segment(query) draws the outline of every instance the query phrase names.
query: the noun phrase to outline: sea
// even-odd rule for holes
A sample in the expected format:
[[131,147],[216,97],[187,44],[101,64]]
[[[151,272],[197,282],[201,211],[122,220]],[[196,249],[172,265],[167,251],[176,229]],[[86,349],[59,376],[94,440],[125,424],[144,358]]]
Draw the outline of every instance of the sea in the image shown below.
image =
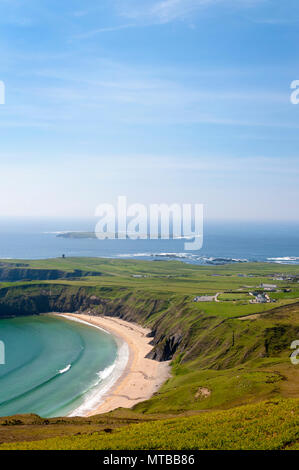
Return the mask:
[[[0,364],[0,417],[23,413],[35,413],[43,417],[83,415],[93,410],[119,376],[126,365],[128,358],[128,345],[118,343],[112,335],[100,329],[84,323],[52,315],[41,315],[0,320],[0,340],[5,346],[5,364]],[[201,265],[221,265],[240,262],[266,262],[276,264],[299,264],[299,223],[291,223],[209,221],[204,226],[203,248],[198,251],[185,251],[184,239],[158,240],[100,240],[93,238],[66,238],[58,236],[67,232],[93,232],[96,224],[95,218],[75,218],[69,219],[45,218],[0,218],[0,259],[44,259],[64,256],[71,257],[93,257],[123,259],[172,260]]]
[[142,239],[136,240],[128,239],[100,240],[96,238],[64,238],[58,235],[68,232],[94,232],[97,220],[93,217],[87,218],[45,218],[0,218],[0,259],[43,259],[59,257],[63,255],[70,257],[94,257],[128,259],[161,260],[177,259],[183,262],[203,265],[261,261],[266,262],[293,264],[299,264],[299,222],[263,222],[209,221],[204,223],[203,244],[202,249],[197,251],[185,251],[185,239]]
[[0,319],[0,337],[5,346],[5,364],[0,364],[0,416],[7,416],[26,413],[35,413],[43,417],[72,416],[82,416],[90,412],[100,404],[106,392],[120,375],[128,360],[128,349],[126,344],[118,344],[113,336],[105,331],[80,321],[73,321],[61,316],[45,315]]

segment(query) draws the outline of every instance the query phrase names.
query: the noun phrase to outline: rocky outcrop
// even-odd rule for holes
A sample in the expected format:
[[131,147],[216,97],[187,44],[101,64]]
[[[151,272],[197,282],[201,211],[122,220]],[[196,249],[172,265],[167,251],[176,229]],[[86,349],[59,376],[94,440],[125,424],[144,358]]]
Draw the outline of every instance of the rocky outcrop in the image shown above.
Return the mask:
[[183,339],[182,335],[180,333],[169,336],[164,336],[159,338],[155,334],[153,341],[150,343],[155,346],[146,357],[150,359],[156,360],[161,362],[162,361],[167,361],[173,357]]

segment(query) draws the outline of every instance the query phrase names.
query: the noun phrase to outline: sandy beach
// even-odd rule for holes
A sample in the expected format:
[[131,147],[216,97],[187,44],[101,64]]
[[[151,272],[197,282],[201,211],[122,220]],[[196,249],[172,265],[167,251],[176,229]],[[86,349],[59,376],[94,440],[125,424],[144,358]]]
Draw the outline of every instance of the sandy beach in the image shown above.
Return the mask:
[[103,316],[99,317],[91,316],[87,314],[63,314],[63,316],[72,317],[102,328],[115,336],[126,342],[129,348],[129,359],[127,365],[122,374],[116,382],[103,397],[99,398],[100,403],[98,407],[87,413],[87,416],[108,412],[120,407],[130,408],[140,402],[150,398],[170,376],[170,369],[169,362],[158,362],[144,357],[153,349],[150,344],[151,338],[145,336],[151,331],[140,326],[117,318]]

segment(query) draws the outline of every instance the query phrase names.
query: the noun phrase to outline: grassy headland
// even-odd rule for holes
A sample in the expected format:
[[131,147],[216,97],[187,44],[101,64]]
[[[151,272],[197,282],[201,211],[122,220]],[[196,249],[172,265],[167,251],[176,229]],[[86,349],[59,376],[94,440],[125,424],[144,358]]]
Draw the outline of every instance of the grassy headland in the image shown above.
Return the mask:
[[[136,413],[136,420],[151,419],[151,424],[141,424],[140,432],[150,432],[150,426],[163,426],[159,420],[164,417],[197,413],[197,417],[187,418],[188,422],[181,421],[182,416],[164,426],[173,426],[174,433],[186,426],[190,431],[188,448],[230,448],[227,440],[220,436],[218,444],[207,436],[206,445],[199,436],[196,444],[191,444],[205,426],[221,422],[221,432],[231,434],[232,422],[238,427],[238,420],[249,426],[245,413],[254,413],[254,407],[270,419],[271,410],[279,409],[285,417],[288,408],[298,404],[287,399],[299,397],[299,367],[290,362],[291,342],[299,338],[299,266],[252,263],[244,263],[221,266],[196,266],[174,261],[141,261],[75,258],[17,262],[2,261],[0,268],[0,316],[37,314],[52,311],[68,312],[87,311],[95,315],[105,314],[136,322],[152,329],[154,347],[150,357],[159,360],[172,360],[172,376],[151,399],[136,406],[130,415]],[[74,438],[74,445],[65,440],[65,447],[101,448],[102,436],[85,438]],[[267,292],[271,301],[266,303],[252,303],[256,295],[265,293],[262,284],[275,285],[274,292]],[[133,448],[123,446],[120,430],[113,446],[114,433],[105,437],[110,448]],[[218,293],[218,301],[194,302],[196,296],[214,296]],[[259,448],[278,448],[275,439],[261,442]],[[15,440],[32,440],[29,424],[23,439],[20,434]],[[147,448],[163,448],[162,441],[155,444],[145,440]],[[278,400],[285,397],[275,405],[268,406],[266,400]],[[57,426],[57,435],[63,435],[63,426]],[[253,403],[252,408],[232,408]],[[291,424],[298,434],[298,422]],[[50,436],[40,433],[39,439]],[[278,437],[283,432],[277,426]],[[246,441],[250,449],[254,443]],[[1,432],[0,441],[6,442]],[[52,278],[54,272],[60,276]],[[231,409],[224,413],[221,409]]]

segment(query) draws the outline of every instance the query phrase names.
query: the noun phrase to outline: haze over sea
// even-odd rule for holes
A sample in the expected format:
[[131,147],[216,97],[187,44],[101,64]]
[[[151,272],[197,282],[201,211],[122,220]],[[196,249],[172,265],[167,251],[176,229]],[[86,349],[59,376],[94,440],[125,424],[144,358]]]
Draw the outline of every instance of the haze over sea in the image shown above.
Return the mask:
[[94,232],[97,218],[80,218],[75,219],[61,218],[42,218],[36,219],[28,218],[0,218],[0,259],[35,259],[59,257],[63,254],[69,257],[77,256],[84,257],[131,258],[154,260],[159,259],[177,259],[198,264],[219,264],[238,261],[263,261],[281,263],[299,264],[299,223],[293,222],[288,223],[252,222],[205,222],[204,227],[204,239],[203,248],[199,251],[184,251],[184,240],[101,240],[89,238],[77,239],[57,237],[58,233],[71,231]]

